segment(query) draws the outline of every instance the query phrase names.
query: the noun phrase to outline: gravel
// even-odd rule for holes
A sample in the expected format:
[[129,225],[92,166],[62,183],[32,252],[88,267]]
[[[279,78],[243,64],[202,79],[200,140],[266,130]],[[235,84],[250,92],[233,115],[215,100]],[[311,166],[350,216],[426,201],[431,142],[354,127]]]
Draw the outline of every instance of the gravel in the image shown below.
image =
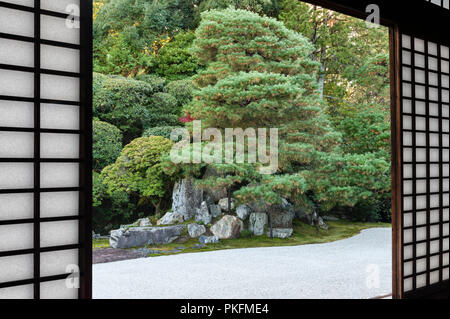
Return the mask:
[[93,265],[93,290],[94,298],[160,299],[304,299],[310,298],[331,299],[362,299],[391,294],[391,230],[386,228],[376,228],[362,231],[359,235],[348,239],[326,244],[318,244],[289,247],[249,248],[146,258]]

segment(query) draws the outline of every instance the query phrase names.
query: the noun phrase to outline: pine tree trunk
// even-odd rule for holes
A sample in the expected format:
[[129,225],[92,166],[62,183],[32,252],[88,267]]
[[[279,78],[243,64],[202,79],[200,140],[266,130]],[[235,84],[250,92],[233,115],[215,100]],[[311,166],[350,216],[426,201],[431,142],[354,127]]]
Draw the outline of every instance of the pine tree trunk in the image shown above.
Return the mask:
[[326,68],[325,63],[322,62],[321,65],[320,69],[320,73],[318,83],[318,87],[320,94],[320,98],[323,99],[324,97],[324,90],[325,78],[325,74]]
[[231,215],[231,188],[228,188],[227,190],[228,206],[228,214]]

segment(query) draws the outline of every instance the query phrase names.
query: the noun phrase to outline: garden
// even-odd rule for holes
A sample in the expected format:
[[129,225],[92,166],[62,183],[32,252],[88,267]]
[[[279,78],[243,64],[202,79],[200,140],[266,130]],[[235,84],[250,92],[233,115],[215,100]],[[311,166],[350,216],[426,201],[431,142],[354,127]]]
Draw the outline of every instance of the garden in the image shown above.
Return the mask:
[[[363,229],[374,227],[390,227],[391,211],[390,97],[388,29],[368,24],[364,21],[295,0],[95,0],[94,5],[93,162],[94,248],[141,248],[146,256],[236,248],[298,245],[333,241],[353,236]],[[277,128],[277,165],[271,174],[261,174],[262,163],[251,160],[249,152],[241,160],[224,147],[213,147],[217,136],[203,132],[198,146],[203,155],[214,153],[216,161],[195,161],[197,150],[188,143],[183,145],[191,161],[175,163],[169,155],[185,136],[177,133],[184,129],[190,133],[188,142],[195,138],[195,122],[201,121],[202,128],[224,133],[230,128],[246,131],[261,128]],[[242,139],[245,150],[252,146],[251,133]],[[264,150],[258,153],[259,160],[272,150],[264,144]],[[227,142],[237,149],[238,137]]]

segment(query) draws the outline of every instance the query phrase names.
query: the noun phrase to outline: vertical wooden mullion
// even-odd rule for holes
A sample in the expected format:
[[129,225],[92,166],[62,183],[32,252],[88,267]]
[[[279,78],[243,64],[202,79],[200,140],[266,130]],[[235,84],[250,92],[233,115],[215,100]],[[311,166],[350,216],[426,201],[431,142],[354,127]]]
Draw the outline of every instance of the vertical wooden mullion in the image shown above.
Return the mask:
[[404,265],[403,261],[404,257],[402,244],[403,242],[403,218],[402,214],[403,208],[403,170],[402,165],[403,149],[402,126],[402,98],[401,75],[400,71],[402,66],[401,45],[400,32],[398,26],[390,27],[390,75],[391,97],[391,135],[392,169],[391,179],[392,181],[392,234],[392,276],[393,274],[392,286],[393,298],[398,299],[402,298],[403,292],[403,281]]
[[34,299],[40,299],[40,120],[40,57],[40,0],[35,0],[34,17],[34,189],[33,193],[34,199],[34,225],[33,229],[34,233],[34,284]]
[[426,124],[425,128],[426,134],[426,175],[426,236],[427,240],[426,247],[426,286],[430,286],[430,219],[431,208],[430,181],[431,177],[430,170],[430,137],[429,112],[430,103],[429,92],[429,64],[428,45],[428,41],[424,40],[425,69],[425,85],[424,83],[425,91],[425,116]]
[[416,206],[417,201],[416,168],[416,152],[416,109],[415,86],[415,49],[414,36],[410,35],[411,59],[411,114],[412,121],[411,125],[412,129],[411,131],[412,143],[412,180],[412,210],[413,222],[412,220],[413,228],[412,230],[413,234],[413,240],[412,244],[413,250],[412,254],[413,258],[413,275],[412,279],[413,283],[413,290],[415,290],[417,286],[416,274],[417,272],[417,254],[416,250],[417,234],[416,230],[417,222],[417,211],[416,213],[417,204]]
[[443,206],[443,186],[444,188],[443,181],[444,178],[443,173],[443,151],[444,147],[443,142],[443,130],[442,99],[442,94],[441,90],[442,86],[441,61],[441,45],[437,42],[437,52],[438,68],[437,72],[438,80],[438,115],[439,119],[438,123],[439,127],[438,129],[439,133],[439,252],[440,250],[439,259],[439,281],[442,282],[443,280],[443,240],[443,227],[444,223]]
[[82,133],[80,136],[80,171],[79,178],[81,190],[79,194],[80,221],[79,226],[79,238],[81,245],[79,252],[80,283],[79,296],[80,299],[92,299],[92,170],[92,68],[92,1],[80,0],[80,63],[80,71],[81,75],[80,80],[80,129]]

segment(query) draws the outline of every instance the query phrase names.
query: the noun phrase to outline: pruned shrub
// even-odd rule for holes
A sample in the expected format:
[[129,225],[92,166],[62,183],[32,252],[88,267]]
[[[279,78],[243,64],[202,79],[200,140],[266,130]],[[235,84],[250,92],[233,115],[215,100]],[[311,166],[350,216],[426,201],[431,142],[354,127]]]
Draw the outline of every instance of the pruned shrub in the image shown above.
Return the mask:
[[121,132],[118,128],[111,124],[97,120],[93,120],[93,166],[94,170],[99,171],[105,167],[115,162],[115,161],[120,154],[122,147],[122,139],[123,137]]

